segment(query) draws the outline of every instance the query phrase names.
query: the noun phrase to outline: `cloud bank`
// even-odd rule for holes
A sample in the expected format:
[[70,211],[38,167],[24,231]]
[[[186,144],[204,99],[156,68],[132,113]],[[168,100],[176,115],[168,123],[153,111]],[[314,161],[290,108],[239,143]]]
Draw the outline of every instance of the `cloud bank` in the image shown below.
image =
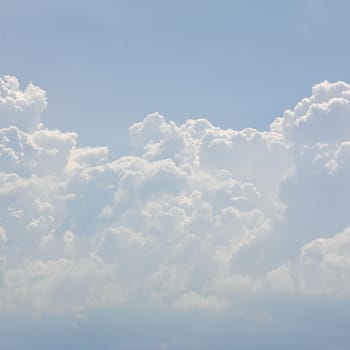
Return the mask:
[[323,296],[327,298],[350,298],[350,223],[348,212],[350,161],[350,85],[343,82],[331,83],[326,81],[314,86],[311,95],[273,121],[269,130],[261,131],[250,128],[240,130],[222,129],[213,125],[206,119],[190,120],[179,126],[155,112],[129,128],[130,144],[128,153],[117,159],[110,159],[107,147],[79,147],[78,133],[47,129],[41,122],[40,118],[47,105],[45,91],[31,84],[22,91],[16,77],[6,76],[0,79],[0,249],[0,312],[13,313],[25,310],[34,315],[69,315],[80,317],[89,311],[112,307],[140,306],[185,312],[208,311],[218,313],[236,307],[239,300],[252,300],[266,296],[291,297]]

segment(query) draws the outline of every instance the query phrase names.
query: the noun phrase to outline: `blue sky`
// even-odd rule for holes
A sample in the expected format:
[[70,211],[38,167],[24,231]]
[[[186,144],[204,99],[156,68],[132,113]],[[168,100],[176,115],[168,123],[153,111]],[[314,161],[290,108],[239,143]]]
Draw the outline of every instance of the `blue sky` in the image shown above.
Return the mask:
[[32,81],[48,91],[50,105],[44,116],[45,122],[51,127],[57,127],[67,130],[79,128],[81,142],[101,144],[107,138],[110,145],[117,143],[116,136],[126,131],[130,124],[157,110],[171,120],[182,122],[188,118],[204,117],[223,127],[243,128],[249,126],[266,129],[272,120],[309,93],[311,86],[326,79],[330,81],[349,80],[348,66],[349,50],[346,44],[349,3],[344,1],[233,1],[115,1],[83,2],[30,0],[6,2],[2,6],[5,15],[0,24],[1,52],[1,73],[15,75],[24,83]]
[[350,195],[350,83],[348,32],[350,5],[347,1],[104,1],[93,2],[73,1],[15,0],[1,4],[0,39],[0,332],[1,344],[8,350],[41,349],[132,350],[239,349],[347,350],[350,340],[346,325],[350,307],[350,228],[348,199]]

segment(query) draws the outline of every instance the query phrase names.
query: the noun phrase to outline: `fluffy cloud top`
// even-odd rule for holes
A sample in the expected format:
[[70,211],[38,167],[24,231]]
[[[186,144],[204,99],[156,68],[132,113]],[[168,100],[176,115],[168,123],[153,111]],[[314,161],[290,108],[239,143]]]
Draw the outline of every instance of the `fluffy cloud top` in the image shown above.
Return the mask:
[[315,86],[310,97],[304,99],[273,122],[269,130],[244,129],[239,131],[215,127],[206,119],[190,120],[179,126],[156,113],[130,127],[130,151],[120,159],[110,160],[107,147],[79,147],[78,134],[46,129],[40,122],[40,115],[46,107],[45,91],[31,84],[22,91],[16,78],[5,76],[0,81],[0,199],[2,210],[0,216],[0,309],[10,311],[26,307],[34,313],[67,313],[78,315],[89,309],[124,304],[152,305],[169,309],[222,311],[235,304],[236,298],[249,298],[266,293],[289,295],[321,294],[350,297],[349,268],[349,228],[337,235],[350,224],[345,206],[350,190],[346,180],[349,174],[350,114],[350,86],[342,82],[334,83],[324,82]]
[[32,130],[37,127],[40,121],[41,113],[46,109],[47,103],[45,93],[45,91],[36,86],[31,83],[27,86],[25,90],[21,90],[18,80],[12,76],[5,76],[0,79],[0,127],[8,127],[14,125],[18,126],[23,131]]

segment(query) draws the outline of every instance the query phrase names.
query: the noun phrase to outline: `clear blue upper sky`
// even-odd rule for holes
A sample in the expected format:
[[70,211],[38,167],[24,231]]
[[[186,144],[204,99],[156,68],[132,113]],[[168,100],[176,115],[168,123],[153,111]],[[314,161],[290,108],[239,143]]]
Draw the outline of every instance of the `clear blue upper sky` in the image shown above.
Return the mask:
[[99,144],[107,138],[110,144],[122,128],[124,134],[131,123],[141,119],[149,113],[157,111],[178,123],[190,118],[205,117],[215,124],[225,127],[240,128],[250,126],[263,129],[286,108],[290,108],[302,97],[309,95],[311,85],[324,80],[350,80],[348,33],[348,17],[350,3],[344,0],[326,1],[321,0],[269,1],[182,1],[133,1],[76,1],[15,0],[1,3],[2,18],[0,24],[0,74],[15,74],[23,84],[31,80],[48,91],[49,107],[44,116],[45,125],[66,130],[79,130],[82,143]]

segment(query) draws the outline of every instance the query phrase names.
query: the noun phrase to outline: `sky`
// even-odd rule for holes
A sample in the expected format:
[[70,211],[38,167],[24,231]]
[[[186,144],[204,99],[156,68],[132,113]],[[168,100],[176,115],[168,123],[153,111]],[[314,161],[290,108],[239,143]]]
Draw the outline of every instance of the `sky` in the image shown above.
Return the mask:
[[107,143],[118,156],[127,140],[124,136],[130,124],[156,111],[180,123],[190,118],[208,118],[220,127],[240,129],[246,127],[266,129],[275,117],[280,116],[286,108],[291,108],[302,98],[309,95],[311,86],[324,80],[335,81],[342,80],[349,81],[347,36],[349,4],[346,0],[260,1],[157,1],[75,1],[15,0],[1,3],[3,15],[0,26],[1,54],[0,73],[16,75],[24,85],[31,81],[47,90],[50,103],[42,118],[48,126],[68,131],[79,129],[80,140],[86,145]]
[[244,1],[73,1],[16,0],[1,3],[0,42],[0,334],[2,346],[8,350],[40,349],[133,350],[176,349],[259,349],[346,350],[350,341],[347,324],[350,307],[350,228],[348,199],[350,195],[350,82],[348,32],[350,5],[346,0]]

